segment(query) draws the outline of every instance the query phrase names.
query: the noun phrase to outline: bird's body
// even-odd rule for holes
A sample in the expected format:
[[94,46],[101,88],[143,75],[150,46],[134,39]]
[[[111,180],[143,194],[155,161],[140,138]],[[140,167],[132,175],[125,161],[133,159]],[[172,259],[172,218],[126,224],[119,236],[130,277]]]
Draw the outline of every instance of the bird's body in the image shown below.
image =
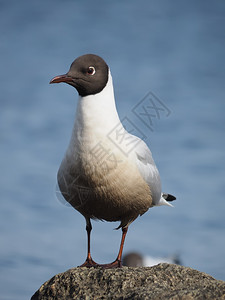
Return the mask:
[[[86,217],[101,219],[108,221],[121,221],[122,225],[127,225],[131,221],[148,210],[152,203],[151,191],[149,186],[141,175],[138,169],[138,158],[135,150],[127,156],[121,151],[118,139],[110,140],[108,134],[120,121],[116,109],[111,78],[108,84],[102,92],[95,95],[79,97],[74,127],[70,143],[58,173],[58,181],[61,192],[69,203]],[[154,164],[152,167],[152,173],[158,176],[158,172]],[[154,183],[160,185],[160,181]],[[114,144],[118,143],[118,147]]]
[[[120,221],[120,227],[127,229],[130,223],[148,210],[152,206],[165,204],[170,205],[162,194],[159,173],[153,159],[150,151],[146,144],[141,139],[128,133],[121,123],[116,109],[111,75],[108,67],[100,57],[93,55],[84,55],[75,60],[67,74],[54,78],[50,83],[66,82],[78,89],[79,97],[74,125],[70,142],[67,150],[58,172],[58,183],[62,194],[69,203],[84,216],[87,222],[87,228],[91,230],[90,218],[110,221]],[[131,143],[136,144],[131,151],[127,151]],[[122,143],[119,135],[126,139]],[[94,83],[95,75],[100,77]],[[111,134],[114,129],[116,134]]]
[[143,255],[139,253],[135,252],[131,252],[124,255],[123,260],[123,265],[130,267],[150,267],[156,265],[160,263],[164,263],[175,264],[181,265],[181,260],[179,256],[179,255],[176,254],[165,257],[162,257],[158,256],[158,257],[147,255]]

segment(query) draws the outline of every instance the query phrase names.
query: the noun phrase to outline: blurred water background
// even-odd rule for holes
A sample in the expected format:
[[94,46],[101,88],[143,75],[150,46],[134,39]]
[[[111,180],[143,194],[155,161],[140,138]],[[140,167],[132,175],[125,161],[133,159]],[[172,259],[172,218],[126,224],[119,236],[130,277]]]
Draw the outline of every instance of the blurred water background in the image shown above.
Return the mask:
[[[161,175],[163,190],[177,196],[174,209],[167,207],[153,208],[130,226],[125,246],[125,252],[136,250],[144,254],[155,256],[166,256],[170,254],[179,254],[184,265],[206,272],[218,279],[225,280],[225,136],[225,101],[224,96],[225,70],[224,65],[225,59],[224,48],[225,2],[205,0],[145,1],[90,1],[54,0],[38,1],[18,0],[6,1],[0,2],[0,127],[0,158],[1,170],[0,195],[0,299],[28,299],[42,283],[54,275],[82,263],[86,255],[86,236],[84,219],[78,212],[59,201],[55,195],[56,173],[70,138],[77,98],[77,93],[73,88],[65,85],[49,85],[49,80],[56,75],[67,72],[72,60],[85,53],[95,53],[103,57],[110,66],[113,77],[118,110],[121,118],[128,117],[147,137],[146,143],[150,146]],[[119,223],[104,223],[93,221],[92,247],[93,257],[98,262],[111,262],[117,254],[121,233],[112,229]],[[131,110],[151,91],[172,113],[168,116],[162,114],[153,120],[153,130],[149,130]]]

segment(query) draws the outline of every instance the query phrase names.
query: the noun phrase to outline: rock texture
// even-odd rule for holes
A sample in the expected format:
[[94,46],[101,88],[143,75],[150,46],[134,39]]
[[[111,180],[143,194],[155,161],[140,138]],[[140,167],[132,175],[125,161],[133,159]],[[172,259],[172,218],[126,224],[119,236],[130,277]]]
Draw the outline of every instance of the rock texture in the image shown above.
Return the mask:
[[225,299],[225,282],[217,280],[207,274],[197,271],[193,269],[181,266],[169,264],[160,264],[156,266],[145,268],[138,268],[124,267],[119,269],[85,268],[74,268],[60,274],[55,275],[53,278],[43,284],[37,292],[32,296],[31,300],[51,300],[92,299],[170,299],[174,300],[209,299]]

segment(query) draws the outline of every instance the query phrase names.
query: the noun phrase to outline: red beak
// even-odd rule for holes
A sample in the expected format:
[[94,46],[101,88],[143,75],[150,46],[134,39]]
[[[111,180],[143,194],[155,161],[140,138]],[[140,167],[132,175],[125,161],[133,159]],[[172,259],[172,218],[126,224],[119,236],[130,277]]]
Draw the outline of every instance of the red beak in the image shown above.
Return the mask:
[[62,75],[61,75],[54,77],[55,78],[51,79],[50,84],[54,83],[58,83],[62,82],[69,83],[73,82],[73,81],[72,77],[71,77],[66,74]]

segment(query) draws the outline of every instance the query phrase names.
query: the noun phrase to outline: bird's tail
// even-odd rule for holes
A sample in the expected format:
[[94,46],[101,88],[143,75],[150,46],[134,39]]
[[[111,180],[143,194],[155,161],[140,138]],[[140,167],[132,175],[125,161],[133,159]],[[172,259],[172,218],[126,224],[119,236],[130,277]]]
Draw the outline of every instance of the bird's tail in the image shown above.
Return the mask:
[[167,194],[163,193],[162,196],[165,200],[171,202],[177,199],[176,198],[176,197],[170,194]]
[[176,197],[170,194],[168,194],[162,193],[160,200],[157,205],[159,206],[164,205],[170,206],[173,207],[173,206],[170,202],[174,201],[175,199],[176,201]]

